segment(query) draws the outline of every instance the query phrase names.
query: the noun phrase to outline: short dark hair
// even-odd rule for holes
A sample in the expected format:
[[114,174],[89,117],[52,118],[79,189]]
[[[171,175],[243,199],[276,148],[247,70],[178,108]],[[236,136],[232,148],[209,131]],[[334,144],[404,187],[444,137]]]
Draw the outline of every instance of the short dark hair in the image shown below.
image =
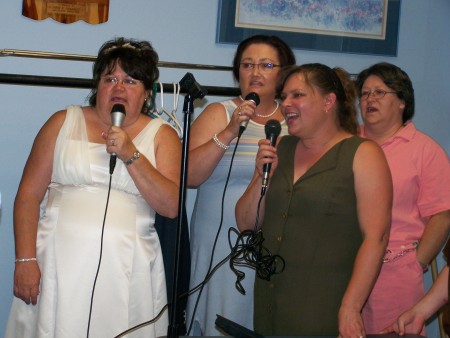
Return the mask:
[[356,134],[359,128],[357,120],[356,105],[356,92],[354,84],[349,75],[344,69],[338,67],[332,68],[320,63],[311,63],[298,66],[292,66],[285,69],[281,72],[277,85],[277,98],[280,98],[284,87],[288,79],[295,74],[302,74],[307,84],[318,89],[321,94],[325,95],[331,93],[336,94],[336,110],[341,128],[352,134]]
[[292,50],[287,43],[280,38],[276,36],[266,35],[254,35],[244,40],[238,45],[233,61],[233,73],[235,80],[239,82],[239,71],[241,59],[243,54],[247,47],[254,44],[265,44],[270,46],[274,48],[277,52],[281,66],[285,66],[294,65],[296,62],[295,56]]
[[397,92],[397,97],[405,102],[405,107],[402,114],[402,119],[403,123],[413,118],[415,111],[415,102],[413,85],[407,73],[397,66],[386,62],[382,62],[373,65],[370,67],[360,72],[356,81],[356,85],[359,97],[361,94],[361,90],[367,78],[373,75],[378,77],[391,89]]
[[141,41],[120,37],[115,39],[108,41],[102,45],[98,53],[97,59],[93,65],[93,86],[89,98],[89,103],[92,107],[96,105],[97,91],[100,78],[104,71],[112,72],[118,62],[121,67],[129,76],[142,82],[146,90],[152,90],[154,82],[159,78],[159,70],[157,66],[159,60],[158,55],[151,45],[149,41]]

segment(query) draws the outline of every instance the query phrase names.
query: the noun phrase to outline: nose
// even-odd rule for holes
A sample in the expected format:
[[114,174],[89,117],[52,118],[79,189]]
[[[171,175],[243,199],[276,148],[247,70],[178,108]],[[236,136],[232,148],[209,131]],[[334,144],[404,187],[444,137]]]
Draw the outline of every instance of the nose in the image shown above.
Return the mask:
[[124,80],[118,79],[114,86],[117,87],[119,87],[123,89],[124,87]]
[[281,99],[279,100],[280,104],[280,107],[283,108],[291,106],[291,101],[290,103],[289,97],[285,97],[287,98]]
[[374,98],[375,93],[374,95],[374,92],[370,92],[367,97],[365,101],[367,102],[371,101],[369,102],[372,102],[377,99]]
[[250,73],[254,74],[258,74],[262,73],[260,71],[260,66],[259,64],[255,64],[253,68],[252,67],[252,72]]

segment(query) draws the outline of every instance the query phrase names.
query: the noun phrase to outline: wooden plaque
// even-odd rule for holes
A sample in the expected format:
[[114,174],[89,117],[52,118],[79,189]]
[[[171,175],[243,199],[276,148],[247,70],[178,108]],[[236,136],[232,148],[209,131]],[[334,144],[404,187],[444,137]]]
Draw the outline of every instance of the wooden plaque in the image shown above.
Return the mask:
[[105,22],[108,20],[109,7],[109,0],[23,0],[23,4],[22,15],[35,20],[43,20],[49,18],[59,22],[69,24],[81,20],[91,24],[97,24]]

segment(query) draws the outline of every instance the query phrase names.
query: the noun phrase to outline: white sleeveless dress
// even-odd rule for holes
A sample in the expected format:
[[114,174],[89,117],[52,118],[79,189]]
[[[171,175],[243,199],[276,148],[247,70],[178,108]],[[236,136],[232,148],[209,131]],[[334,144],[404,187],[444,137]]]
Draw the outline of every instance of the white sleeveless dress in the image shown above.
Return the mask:
[[[42,274],[39,297],[37,306],[27,305],[19,298],[14,298],[5,337],[44,338],[86,337],[93,285],[99,261],[103,220],[106,206],[109,180],[109,155],[105,149],[105,145],[88,142],[84,114],[79,106],[70,106],[56,142],[52,179],[45,199],[42,204],[42,215],[38,226],[37,245],[37,258]],[[93,299],[89,337],[113,337],[133,326],[154,318],[166,303],[166,292],[164,268],[159,240],[154,227],[155,212],[140,195],[124,164],[118,160],[113,176],[108,208],[104,230],[102,259]],[[152,119],[133,141],[137,148],[155,166],[154,137],[162,123],[162,119]],[[155,324],[131,333],[126,337],[155,337],[165,335],[168,327],[167,310]]]

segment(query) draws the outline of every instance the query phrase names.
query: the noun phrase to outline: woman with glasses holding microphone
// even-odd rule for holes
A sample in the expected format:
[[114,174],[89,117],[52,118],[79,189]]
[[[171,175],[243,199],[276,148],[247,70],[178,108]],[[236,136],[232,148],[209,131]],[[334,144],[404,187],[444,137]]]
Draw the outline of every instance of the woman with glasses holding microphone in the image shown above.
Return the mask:
[[147,114],[153,83],[159,78],[158,55],[149,42],[119,38],[104,43],[93,66],[93,87],[88,106],[71,106],[52,115],[37,135],[25,168],[14,204],[14,224],[16,259],[14,278],[14,299],[5,336],[10,338],[59,337],[113,337],[134,326],[155,318],[155,322],[140,329],[133,337],[159,337],[167,333],[168,319],[167,311],[157,316],[167,303],[165,275],[160,242],[154,225],[156,214],[172,218],[178,216],[178,200],[181,152],[181,147],[177,133],[161,119],[153,119]]
[[361,136],[372,140],[379,144],[385,153],[392,175],[394,191],[390,238],[379,277],[363,310],[362,314],[367,334],[376,334],[396,320],[399,315],[414,305],[424,294],[423,273],[447,240],[450,228],[450,164],[448,155],[432,138],[417,130],[412,120],[414,113],[414,90],[409,76],[397,66],[387,63],[378,63],[362,71],[357,78],[357,88],[360,99],[360,110],[364,124],[361,129]]
[[[233,74],[240,87],[241,95],[230,100],[209,105],[196,119],[192,126],[189,160],[188,182],[191,187],[198,187],[196,201],[190,226],[191,258],[191,288],[201,283],[210,269],[231,252],[228,236],[229,227],[236,228],[234,212],[236,202],[252,178],[258,140],[265,137],[264,126],[268,120],[273,119],[280,121],[285,129],[284,120],[274,94],[279,71],[285,66],[295,64],[295,57],[289,46],[277,36],[256,35],[243,40],[238,46],[233,62]],[[188,300],[188,325],[192,320],[191,333],[195,335],[217,336],[221,334],[215,327],[216,314],[221,315],[250,329],[253,329],[253,294],[254,270],[244,268],[245,278],[242,282],[246,293],[242,294],[235,288],[236,276],[226,264],[217,270],[202,290],[190,296]],[[239,139],[239,143],[233,163],[231,163],[233,151]],[[228,172],[232,164],[232,170],[227,184]],[[223,195],[226,184],[226,191]]]

